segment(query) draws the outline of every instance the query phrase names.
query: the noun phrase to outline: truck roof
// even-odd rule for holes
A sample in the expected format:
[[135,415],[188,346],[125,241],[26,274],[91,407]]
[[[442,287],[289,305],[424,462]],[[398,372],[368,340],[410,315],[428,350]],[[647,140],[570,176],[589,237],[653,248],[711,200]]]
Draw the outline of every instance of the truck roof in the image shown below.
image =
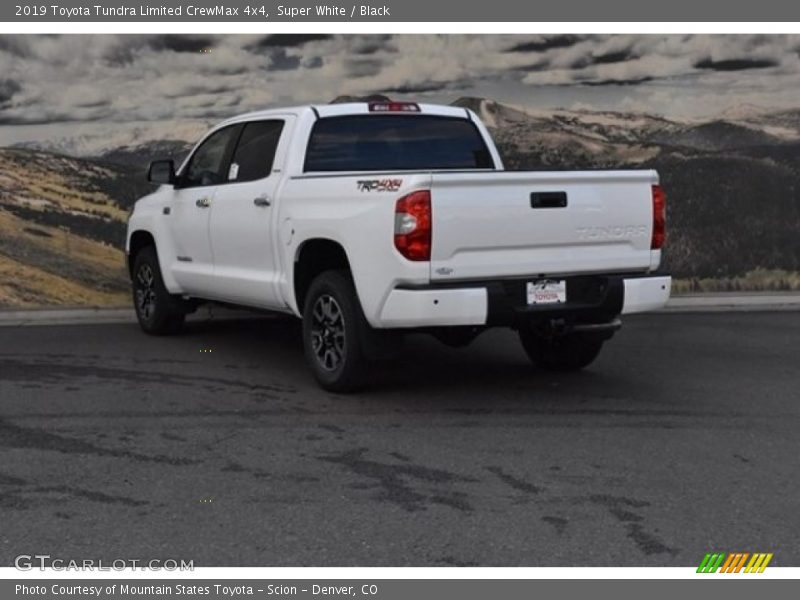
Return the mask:
[[299,115],[305,112],[315,112],[320,118],[366,114],[417,114],[461,118],[470,118],[469,112],[466,108],[444,105],[401,102],[399,104],[407,105],[412,104],[417,106],[420,110],[407,112],[403,111],[379,112],[370,110],[370,104],[391,104],[387,103],[352,102],[347,103],[308,105],[269,109],[251,112],[236,116],[219,123],[219,126],[244,120],[263,119],[273,116],[290,114]]
[[[355,114],[376,114],[376,112],[370,110],[370,106],[374,104],[382,105],[395,104],[395,102],[378,102],[374,103],[362,102],[354,102],[352,103],[346,103],[319,105],[313,107],[322,118]],[[420,114],[464,118],[469,118],[469,115],[465,108],[442,105],[420,103],[398,102],[396,104],[405,105],[415,105],[419,108],[419,112],[402,112],[402,114]],[[398,111],[391,111],[391,114],[397,114]]]

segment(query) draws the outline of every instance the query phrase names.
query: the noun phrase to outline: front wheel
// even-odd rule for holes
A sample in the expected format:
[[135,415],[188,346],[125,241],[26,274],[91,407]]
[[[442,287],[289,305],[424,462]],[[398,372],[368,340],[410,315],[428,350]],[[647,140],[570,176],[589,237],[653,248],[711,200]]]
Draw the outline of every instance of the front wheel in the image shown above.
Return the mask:
[[148,246],[139,251],[135,257],[132,275],[133,298],[136,315],[141,328],[148,334],[161,335],[179,332],[182,327],[186,313],[181,298],[171,295],[164,285],[155,248]]
[[363,386],[368,368],[363,342],[368,325],[361,309],[351,278],[344,271],[326,271],[313,280],[306,296],[303,313],[303,339],[306,359],[320,385],[327,390],[337,392],[355,391]]
[[599,354],[604,342],[602,338],[585,334],[573,333],[551,338],[546,338],[526,330],[520,330],[519,334],[521,342],[526,353],[534,364],[546,370],[553,371],[576,371],[584,368],[594,361]]

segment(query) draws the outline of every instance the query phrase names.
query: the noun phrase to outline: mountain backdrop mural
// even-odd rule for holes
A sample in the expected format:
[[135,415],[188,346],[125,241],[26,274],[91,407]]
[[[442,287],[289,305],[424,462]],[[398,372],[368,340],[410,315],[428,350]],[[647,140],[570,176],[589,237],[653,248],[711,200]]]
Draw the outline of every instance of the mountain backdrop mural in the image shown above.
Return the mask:
[[[490,128],[508,169],[572,169],[655,168],[668,194],[668,242],[663,268],[681,279],[679,290],[800,289],[800,115],[798,39],[787,36],[648,36],[649,47],[637,36],[226,36],[215,37],[173,36],[86,36],[97,43],[88,50],[73,37],[1,36],[0,43],[0,132],[0,307],[128,305],[128,287],[122,251],[126,218],[133,201],[150,189],[144,178],[147,163],[154,158],[182,158],[208,126],[227,116],[262,107],[381,93],[399,99],[449,103],[473,109]],[[56,78],[59,60],[62,69],[83,75],[49,98],[52,83],[31,76]],[[117,78],[139,73],[138,93],[122,98],[129,85],[121,82],[115,95],[108,88]],[[443,48],[449,52],[472,50],[474,66],[437,55]],[[430,61],[439,62],[439,79],[432,76]],[[177,82],[166,79],[179,68],[182,74]],[[278,93],[271,85],[292,82]],[[238,61],[242,52],[250,60],[246,66]],[[145,109],[156,99],[149,120]],[[63,56],[70,47],[77,56]],[[253,56],[264,63],[254,68]]]

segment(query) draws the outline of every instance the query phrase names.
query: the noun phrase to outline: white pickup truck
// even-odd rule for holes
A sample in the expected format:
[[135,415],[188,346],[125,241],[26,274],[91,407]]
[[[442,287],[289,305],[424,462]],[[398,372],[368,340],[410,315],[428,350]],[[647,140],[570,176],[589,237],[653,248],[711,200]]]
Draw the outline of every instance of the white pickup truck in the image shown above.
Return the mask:
[[162,186],[137,202],[129,220],[126,247],[136,313],[142,329],[151,335],[177,332],[187,314],[203,300],[290,313],[302,318],[305,353],[313,373],[325,389],[345,392],[362,386],[372,358],[380,356],[404,331],[430,332],[449,345],[464,345],[489,326],[504,326],[516,329],[526,352],[535,364],[547,369],[574,370],[588,365],[620,325],[619,315],[660,308],[669,298],[671,278],[653,274],[659,265],[665,234],[665,198],[654,171],[507,172],[486,129],[474,113],[463,108],[401,102],[362,102],[269,110],[239,116],[217,125],[198,144],[176,172],[173,161],[151,162],[148,180]]

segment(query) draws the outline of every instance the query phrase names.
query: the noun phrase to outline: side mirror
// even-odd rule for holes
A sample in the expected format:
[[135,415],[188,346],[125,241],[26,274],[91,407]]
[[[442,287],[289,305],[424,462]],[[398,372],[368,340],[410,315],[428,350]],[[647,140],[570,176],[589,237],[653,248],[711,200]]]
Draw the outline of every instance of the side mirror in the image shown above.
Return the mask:
[[174,185],[176,181],[175,169],[173,160],[169,159],[170,160],[162,160],[152,161],[149,166],[147,178],[149,182],[157,184],[169,184]]

